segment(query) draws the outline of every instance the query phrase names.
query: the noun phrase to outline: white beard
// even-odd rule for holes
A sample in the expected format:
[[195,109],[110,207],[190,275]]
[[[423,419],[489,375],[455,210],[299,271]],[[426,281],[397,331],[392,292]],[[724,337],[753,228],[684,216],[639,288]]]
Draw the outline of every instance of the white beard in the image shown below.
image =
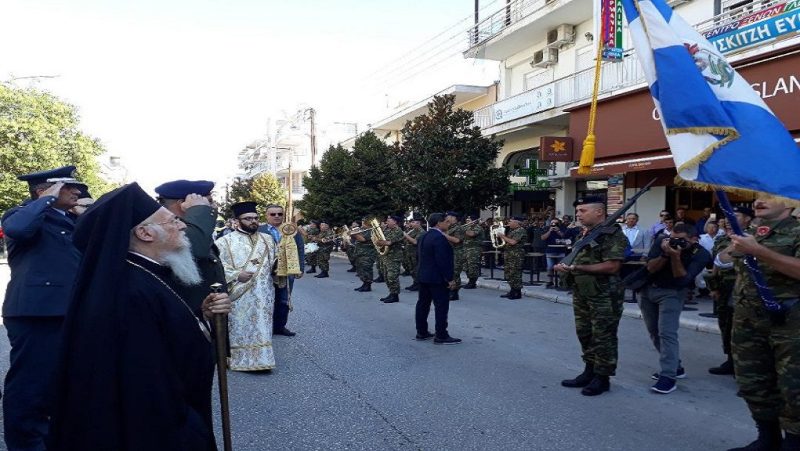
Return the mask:
[[180,282],[185,285],[190,286],[199,285],[202,281],[202,277],[191,253],[191,246],[188,238],[184,236],[182,240],[183,245],[180,249],[162,256],[162,264],[169,267]]

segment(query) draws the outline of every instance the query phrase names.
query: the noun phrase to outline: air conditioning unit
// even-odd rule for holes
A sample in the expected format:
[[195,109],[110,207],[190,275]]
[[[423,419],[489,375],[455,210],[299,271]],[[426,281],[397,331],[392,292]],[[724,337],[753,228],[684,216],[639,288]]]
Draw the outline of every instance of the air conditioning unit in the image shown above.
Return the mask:
[[557,63],[558,61],[558,49],[554,48],[545,48],[535,52],[533,61],[529,64],[533,67],[548,67]]
[[573,43],[575,38],[575,26],[567,24],[562,24],[548,31],[547,36],[547,48],[557,48],[567,44]]

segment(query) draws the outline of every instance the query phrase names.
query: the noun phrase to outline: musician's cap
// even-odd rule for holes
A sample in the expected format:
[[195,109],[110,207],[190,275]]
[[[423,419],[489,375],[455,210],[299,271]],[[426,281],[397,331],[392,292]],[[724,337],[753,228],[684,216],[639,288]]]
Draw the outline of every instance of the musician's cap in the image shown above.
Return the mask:
[[185,180],[174,180],[162,184],[154,189],[160,199],[184,199],[190,194],[197,194],[203,196],[209,196],[215,185],[212,181],[199,180],[195,181]]
[[461,216],[458,212],[452,211],[448,211],[444,214],[447,216],[452,216],[458,218],[462,217]]
[[326,219],[322,219],[318,221],[318,225],[325,224],[330,225],[330,222]]
[[605,205],[606,201],[602,197],[596,196],[586,196],[576,200],[573,204],[574,208],[580,205],[595,204],[601,204]]
[[423,221],[424,219],[425,218],[421,215],[416,213],[415,212],[412,216],[411,220],[414,221]]
[[755,217],[755,214],[753,209],[746,207],[734,207],[734,212],[737,212],[747,216],[751,218],[751,219]]
[[245,202],[240,202],[232,205],[232,209],[235,217],[238,217],[244,214],[249,213],[257,213],[256,207],[257,203],[252,201],[243,201]]
[[392,219],[398,224],[402,224],[403,223],[403,219],[401,216],[395,215],[391,215],[387,217],[389,218]]
[[83,182],[78,181],[75,177],[76,167],[72,165],[68,165],[59,168],[31,173],[17,176],[18,180],[27,182],[30,187],[46,183],[53,183],[47,181],[50,179],[63,179],[61,181],[67,185],[74,185],[78,187],[85,186]]
[[512,216],[511,219],[514,220],[522,222],[526,221],[526,217],[522,216]]

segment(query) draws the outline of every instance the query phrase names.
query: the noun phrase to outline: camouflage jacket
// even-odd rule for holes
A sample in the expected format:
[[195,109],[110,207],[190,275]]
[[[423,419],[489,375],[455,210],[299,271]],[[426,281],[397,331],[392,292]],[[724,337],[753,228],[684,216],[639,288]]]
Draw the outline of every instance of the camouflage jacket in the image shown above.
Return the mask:
[[466,237],[465,234],[466,229],[464,228],[462,224],[453,224],[448,230],[447,234],[451,236],[460,240],[459,244],[451,243],[451,244],[455,251],[459,251],[459,250],[463,249],[464,242]]
[[312,225],[307,228],[306,232],[305,241],[308,242],[312,242],[314,237],[315,239],[320,233],[320,231],[317,227]]
[[[625,258],[625,249],[630,245],[621,228],[617,225],[613,225],[605,228],[596,239],[578,253],[573,263],[575,265],[587,265],[601,263],[606,261],[615,260],[623,261]],[[584,275],[590,275],[574,270],[573,275],[577,277]]]
[[512,230],[508,229],[508,233],[507,234],[508,238],[512,239],[517,241],[517,244],[512,245],[508,243],[504,246],[505,253],[524,253],[524,246],[527,242],[527,233],[526,229],[522,227],[518,227],[517,229]]
[[[712,273],[707,278],[708,288],[713,291],[719,290],[725,285],[732,287],[735,282],[736,276],[735,270],[733,267],[729,268],[721,268],[715,266]],[[732,241],[728,235],[723,235],[716,238],[712,250],[712,260],[716,260],[717,255],[731,245]]]
[[391,242],[389,249],[390,254],[398,253],[402,253],[403,249],[403,245],[405,241],[404,233],[400,227],[396,227],[392,229],[385,229],[384,234],[386,240]]
[[362,233],[362,235],[365,239],[365,241],[360,241],[356,240],[355,245],[355,252],[360,255],[365,255],[370,254],[377,253],[374,245],[371,240],[371,230],[367,230]]
[[[750,227],[746,232],[755,236],[757,242],[775,252],[800,259],[800,221],[790,217],[779,221],[766,221],[757,227]],[[759,265],[767,285],[773,292],[777,299],[794,299],[800,296],[799,281],[781,273],[760,261]],[[761,301],[753,281],[745,266],[743,256],[734,252],[736,279],[734,294],[736,301],[742,300],[760,305]]]
[[[482,246],[483,236],[483,228],[475,222],[473,224],[465,228],[465,234],[464,243],[465,247],[474,249],[475,248],[479,248]],[[473,237],[466,236],[466,232],[474,232],[478,234]]]
[[[320,248],[327,251],[332,249],[334,245],[335,234],[331,229],[326,231],[320,231],[316,238]],[[327,242],[323,242],[324,239]]]

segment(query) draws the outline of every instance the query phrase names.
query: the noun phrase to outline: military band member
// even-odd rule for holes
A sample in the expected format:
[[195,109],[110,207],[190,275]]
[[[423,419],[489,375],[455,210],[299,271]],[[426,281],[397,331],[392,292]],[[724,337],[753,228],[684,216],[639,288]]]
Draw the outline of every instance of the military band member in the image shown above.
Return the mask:
[[[386,259],[384,255],[380,255],[380,253],[376,253],[376,258],[378,277],[372,281],[378,283],[386,283]],[[381,222],[380,226],[385,236],[386,228],[386,221]]]
[[[316,243],[320,232],[319,225],[319,221],[313,220],[306,228],[304,237],[306,243]],[[306,255],[306,262],[310,267],[305,273],[317,273],[316,268],[318,265],[318,252],[313,252]]]
[[386,281],[389,291],[389,295],[381,300],[381,302],[388,303],[392,303],[399,302],[400,282],[399,283],[400,269],[403,257],[403,244],[405,240],[405,236],[400,226],[402,222],[402,218],[398,216],[389,216],[386,222],[387,226],[384,234],[385,240],[380,241],[376,244],[383,246],[388,246],[388,252],[383,256],[386,268]]
[[450,291],[450,301],[459,300],[459,291],[461,283],[460,279],[460,275],[463,270],[465,259],[464,252],[465,228],[459,223],[460,219],[459,213],[449,210],[446,214],[446,219],[451,223],[446,237],[453,248],[454,254],[454,284]]
[[319,247],[317,251],[318,257],[317,257],[321,272],[314,278],[325,278],[329,277],[329,266],[330,256],[334,246],[334,241],[336,237],[328,222],[324,220],[320,222],[320,233],[317,240]]
[[[791,216],[792,209],[777,199],[759,198],[752,204],[756,219],[760,220],[758,227],[751,227],[744,236],[731,236],[737,278],[734,289],[735,302],[732,339],[732,345],[735,373],[740,395],[746,401],[758,429],[758,440],[739,450],[795,450],[800,449],[800,300],[797,295],[800,284],[800,222]],[[744,263],[743,254],[749,254],[756,258],[766,283],[785,310],[779,314],[768,313],[757,291],[755,284]],[[781,430],[785,431],[785,437],[781,438]]]
[[[377,252],[371,240],[371,230],[363,230],[365,231],[353,235],[356,241],[355,249],[357,273],[359,278],[362,282],[361,286],[355,289],[355,291],[362,292],[367,292],[371,291],[371,286],[373,279],[373,267],[375,263],[375,259]],[[362,221],[362,228],[369,228],[368,220],[365,217]]]
[[521,226],[526,217],[518,216],[514,216],[509,220],[508,225],[509,230],[508,234],[497,234],[505,242],[504,251],[504,274],[510,285],[510,292],[500,296],[513,300],[522,299],[522,265],[524,261],[525,254],[524,247],[527,241],[527,231]]
[[[348,272],[357,272],[356,263],[356,256],[355,252],[356,248],[356,241],[355,237],[351,235],[349,238],[349,241],[342,241],[346,246],[346,254],[351,265],[351,268],[346,271]],[[357,221],[353,221],[350,226],[351,231],[352,230],[360,227],[360,223]]]
[[[483,229],[477,221],[470,223],[474,220],[478,219],[478,214],[473,214],[466,217],[466,223],[471,225],[466,226],[465,232],[464,251],[464,265],[468,278],[468,284],[463,287],[466,289],[473,289],[477,288],[476,283],[480,275],[480,263],[483,238],[484,238]],[[460,274],[457,274],[455,280],[460,280]]]
[[[612,225],[603,230],[599,237],[590,245],[581,250],[572,265],[557,264],[554,268],[558,272],[567,273],[573,288],[573,305],[577,335],[582,348],[585,370],[574,379],[562,380],[561,385],[567,387],[582,387],[582,394],[586,396],[597,396],[610,389],[609,377],[615,375],[617,363],[618,347],[617,330],[622,313],[624,298],[624,290],[619,275],[628,241],[621,228],[616,225]],[[575,202],[576,216],[581,225],[586,228],[586,233],[601,225],[606,220],[606,206],[604,200],[598,197],[586,197]]]
[[413,281],[412,285],[405,289],[409,291],[418,291],[419,287],[417,269],[418,271],[418,252],[417,245],[419,238],[425,233],[421,221],[424,219],[420,216],[414,215],[412,220],[410,222],[410,227],[405,236],[406,241],[405,252],[408,263],[408,267]]

